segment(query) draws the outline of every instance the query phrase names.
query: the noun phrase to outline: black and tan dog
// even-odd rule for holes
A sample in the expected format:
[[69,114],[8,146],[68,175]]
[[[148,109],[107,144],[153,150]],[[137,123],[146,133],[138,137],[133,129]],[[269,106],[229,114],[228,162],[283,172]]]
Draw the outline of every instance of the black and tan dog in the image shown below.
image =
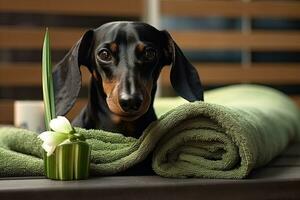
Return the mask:
[[203,100],[203,93],[200,81],[196,70],[188,61],[171,37],[166,31],[160,31],[153,27],[147,24],[139,22],[113,22],[105,24],[94,30],[87,31],[77,43],[58,64],[53,73],[55,93],[56,95],[56,107],[57,115],[65,115],[73,106],[80,90],[81,86],[81,77],[80,66],[83,65],[88,68],[92,76],[89,91],[89,98],[88,103],[73,122],[73,125],[86,128],[101,129],[109,131],[122,133],[127,136],[139,137],[142,132],[156,117],[153,107],[153,103],[157,86],[157,81],[162,67],[166,65],[171,65],[171,73],[170,77],[172,86],[179,95],[190,101]]

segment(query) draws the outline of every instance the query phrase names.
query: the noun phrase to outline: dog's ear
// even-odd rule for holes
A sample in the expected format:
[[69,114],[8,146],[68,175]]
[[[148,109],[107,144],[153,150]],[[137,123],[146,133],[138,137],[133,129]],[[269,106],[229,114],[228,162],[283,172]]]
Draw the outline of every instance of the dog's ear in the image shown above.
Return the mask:
[[179,95],[189,101],[203,100],[203,90],[197,71],[191,63],[187,59],[184,55],[181,50],[175,42],[167,31],[162,31],[165,35],[167,39],[167,64],[171,64],[170,78],[172,86]]
[[71,109],[75,102],[80,90],[81,86],[81,75],[80,66],[83,65],[90,67],[89,58],[93,37],[93,30],[88,30],[82,37],[70,50],[66,55],[56,66],[53,72],[53,78],[55,98],[56,111],[56,115],[64,115]]

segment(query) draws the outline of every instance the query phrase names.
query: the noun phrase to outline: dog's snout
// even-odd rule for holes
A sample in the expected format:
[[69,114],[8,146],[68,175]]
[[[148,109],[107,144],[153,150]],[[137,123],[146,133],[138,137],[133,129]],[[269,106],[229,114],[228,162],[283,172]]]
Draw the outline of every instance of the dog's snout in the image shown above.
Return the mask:
[[142,95],[135,94],[133,95],[126,94],[122,94],[119,99],[119,102],[122,109],[126,112],[138,111],[141,106],[143,99]]

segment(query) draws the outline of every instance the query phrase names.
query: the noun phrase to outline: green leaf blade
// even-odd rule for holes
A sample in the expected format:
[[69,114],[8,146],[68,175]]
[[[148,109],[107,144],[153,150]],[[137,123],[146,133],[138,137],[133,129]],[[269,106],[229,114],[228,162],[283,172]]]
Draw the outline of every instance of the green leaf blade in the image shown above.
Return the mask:
[[52,71],[51,58],[50,43],[50,39],[48,29],[47,27],[46,32],[44,38],[42,53],[42,77],[43,97],[44,101],[45,117],[45,122],[47,130],[50,130],[49,124],[51,120],[51,119],[55,118],[55,110],[54,93],[53,88]]

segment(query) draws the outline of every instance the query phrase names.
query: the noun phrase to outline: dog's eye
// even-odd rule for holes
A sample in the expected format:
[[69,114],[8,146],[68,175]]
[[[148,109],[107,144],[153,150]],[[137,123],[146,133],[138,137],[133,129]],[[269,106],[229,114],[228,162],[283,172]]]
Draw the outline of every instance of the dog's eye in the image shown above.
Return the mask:
[[155,49],[151,48],[146,48],[144,52],[144,58],[149,61],[153,61],[156,57],[156,53]]
[[98,56],[99,59],[104,62],[110,62],[112,59],[112,55],[109,50],[105,49],[103,49],[99,51]]

